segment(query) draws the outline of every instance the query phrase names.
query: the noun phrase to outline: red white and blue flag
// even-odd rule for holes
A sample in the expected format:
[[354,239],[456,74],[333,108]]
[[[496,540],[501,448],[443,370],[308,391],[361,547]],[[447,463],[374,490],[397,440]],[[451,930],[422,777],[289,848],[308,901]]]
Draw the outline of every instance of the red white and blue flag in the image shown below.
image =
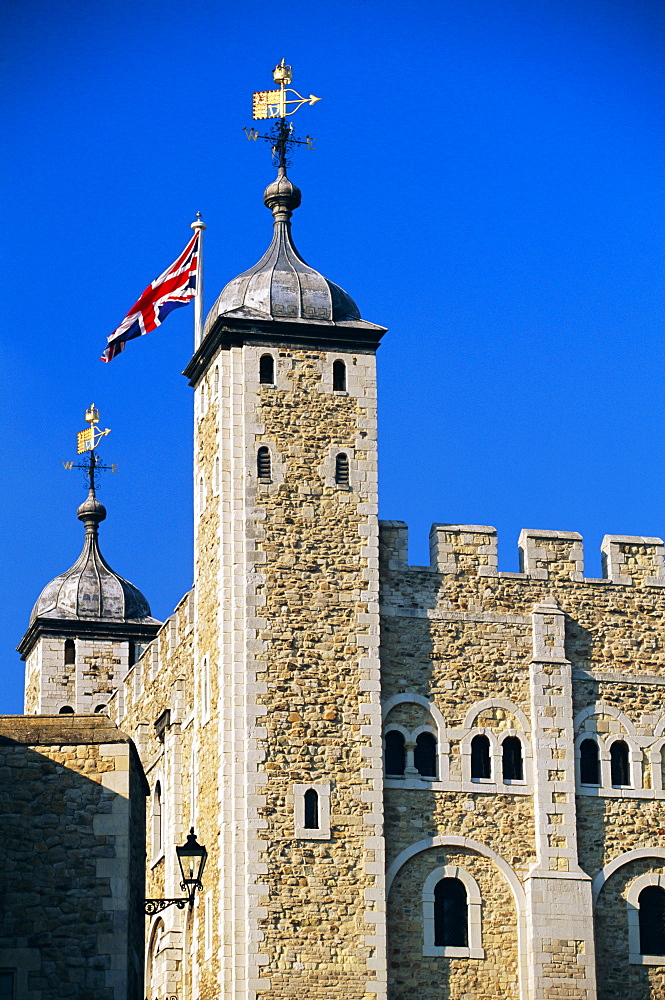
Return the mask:
[[183,252],[171,266],[147,287],[120,325],[108,338],[108,344],[100,360],[109,362],[124,349],[127,341],[149,333],[158,327],[172,310],[185,305],[196,296],[197,273],[200,250],[200,231],[197,230]]

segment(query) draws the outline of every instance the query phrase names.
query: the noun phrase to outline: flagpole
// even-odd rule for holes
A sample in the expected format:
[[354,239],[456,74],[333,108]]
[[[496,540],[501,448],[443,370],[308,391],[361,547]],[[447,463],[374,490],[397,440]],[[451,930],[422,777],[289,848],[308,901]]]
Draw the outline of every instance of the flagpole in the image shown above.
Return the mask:
[[197,262],[195,303],[194,320],[194,347],[196,351],[201,343],[203,336],[203,231],[207,228],[201,218],[201,213],[197,211],[197,219],[191,224],[191,228],[199,233],[199,240]]

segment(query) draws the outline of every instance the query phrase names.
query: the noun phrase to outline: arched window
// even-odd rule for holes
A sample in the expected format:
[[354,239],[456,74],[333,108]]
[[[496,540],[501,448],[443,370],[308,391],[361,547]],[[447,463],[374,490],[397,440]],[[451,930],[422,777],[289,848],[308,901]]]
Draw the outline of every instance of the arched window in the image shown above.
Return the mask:
[[100,704],[95,707],[94,712],[96,714],[101,714],[105,712],[107,706],[104,704]]
[[205,485],[203,476],[200,476],[199,483],[199,511],[203,511],[205,504]]
[[257,458],[257,474],[260,479],[270,479],[271,475],[271,458],[269,449],[263,446],[258,449]]
[[580,748],[580,780],[582,784],[593,785],[600,785],[600,772],[599,749],[596,740],[588,738],[582,741]]
[[138,652],[137,647],[135,642],[129,639],[128,644],[128,665],[129,667],[133,666],[136,662],[138,658]]
[[274,360],[271,354],[265,354],[260,357],[259,368],[259,380],[260,384],[274,384]]
[[385,767],[387,775],[403,776],[405,769],[405,744],[404,735],[398,730],[390,730],[385,737]]
[[630,786],[629,754],[627,744],[622,740],[617,740],[611,744],[610,750],[611,782],[613,786]]
[[437,753],[437,744],[435,736],[429,732],[422,732],[417,736],[414,754],[414,765],[422,777],[435,778],[437,773],[436,763]]
[[466,947],[468,943],[467,897],[465,885],[458,879],[446,877],[440,880],[435,887],[434,894],[434,944],[438,947]]
[[214,370],[213,381],[213,388],[215,397],[217,397],[219,393],[219,366],[217,365]]
[[220,465],[219,458],[217,455],[214,462],[213,485],[213,489],[215,493],[218,493],[220,488]]
[[640,952],[644,955],[665,955],[665,889],[657,885],[648,885],[640,892],[638,901],[639,915]]
[[318,794],[314,789],[310,788],[305,792],[304,799],[304,825],[305,829],[313,829],[315,830],[319,828],[319,807]]
[[523,767],[522,746],[521,740],[515,736],[508,736],[503,740],[502,747],[502,772],[504,781],[512,781],[510,780],[522,781],[524,771]]
[[343,453],[339,453],[336,457],[335,464],[335,484],[343,486],[349,486],[349,462],[347,454]]
[[346,366],[344,361],[338,359],[333,362],[333,391],[346,391]]
[[157,781],[154,789],[152,809],[152,848],[153,858],[158,857],[162,851],[162,798],[161,783]]
[[70,706],[66,705],[59,710],[59,714],[74,714],[74,708]]
[[64,647],[64,665],[71,665],[75,664],[75,643],[73,639],[66,639]]
[[478,734],[472,739],[471,746],[471,775],[472,779],[491,779],[491,767],[490,744],[489,738],[483,734]]

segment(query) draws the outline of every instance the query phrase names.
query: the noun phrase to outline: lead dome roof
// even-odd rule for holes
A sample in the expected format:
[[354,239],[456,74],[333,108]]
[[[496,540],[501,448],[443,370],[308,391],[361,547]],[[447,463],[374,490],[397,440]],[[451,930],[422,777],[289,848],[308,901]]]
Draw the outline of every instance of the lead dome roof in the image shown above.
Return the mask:
[[64,619],[112,622],[128,622],[157,623],[152,617],[148,602],[142,593],[132,584],[114,572],[101,554],[98,543],[98,525],[106,516],[106,510],[91,489],[86,500],[78,507],[77,516],[84,523],[86,530],[83,549],[79,557],[72,567],[46,585],[33,608],[30,620],[31,624],[37,619]]
[[285,168],[280,166],[277,178],[264,190],[264,203],[273,212],[274,222],[273,239],[268,249],[258,263],[229,282],[224,288],[209,313],[205,324],[204,337],[219,318],[280,321],[370,326],[363,321],[356,303],[346,291],[306,263],[296,249],[292,238],[290,220],[293,210],[301,204],[301,190],[287,177]]

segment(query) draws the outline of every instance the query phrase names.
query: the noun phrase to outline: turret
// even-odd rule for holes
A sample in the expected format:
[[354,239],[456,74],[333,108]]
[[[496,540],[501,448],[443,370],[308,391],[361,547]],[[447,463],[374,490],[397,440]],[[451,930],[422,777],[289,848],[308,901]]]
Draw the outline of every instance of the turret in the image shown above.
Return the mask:
[[85,527],[84,545],[81,554],[71,568],[59,575],[45,586],[33,608],[29,626],[17,648],[26,664],[25,714],[90,713],[102,711],[129,668],[155,636],[162,623],[153,618],[147,600],[137,588],[112,570],[99,549],[98,526],[106,517],[106,509],[95,494],[95,470],[99,467],[94,449],[90,449],[91,458],[86,467],[89,474],[88,498],[78,507],[77,515]]

